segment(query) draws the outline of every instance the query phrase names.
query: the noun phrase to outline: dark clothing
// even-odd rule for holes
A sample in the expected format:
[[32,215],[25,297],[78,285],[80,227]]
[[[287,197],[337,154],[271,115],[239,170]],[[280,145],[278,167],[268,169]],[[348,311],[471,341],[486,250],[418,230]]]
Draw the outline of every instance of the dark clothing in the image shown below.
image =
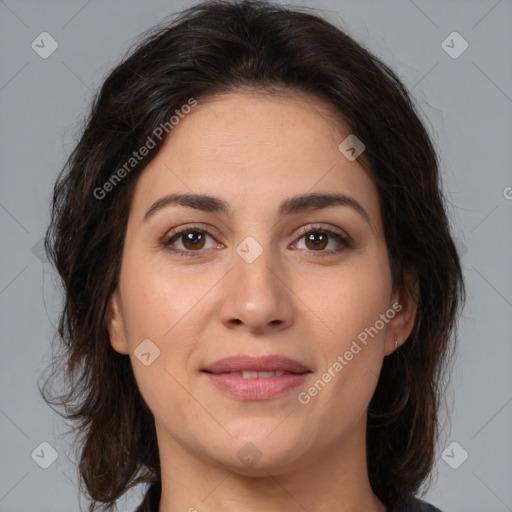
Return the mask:
[[[136,510],[135,512],[158,512],[161,494],[161,482],[157,482],[152,484],[151,484],[146,493],[143,501]],[[441,512],[439,509],[423,501],[413,497],[411,497],[406,500],[394,506],[389,512]]]
[[389,512],[441,512],[439,509],[428,503],[417,498],[413,497],[410,497],[402,502],[395,505]]

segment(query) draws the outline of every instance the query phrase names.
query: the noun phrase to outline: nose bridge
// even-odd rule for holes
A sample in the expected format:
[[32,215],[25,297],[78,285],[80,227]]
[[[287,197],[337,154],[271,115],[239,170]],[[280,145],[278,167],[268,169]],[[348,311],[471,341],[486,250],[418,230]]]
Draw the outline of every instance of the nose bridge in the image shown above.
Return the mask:
[[272,245],[268,236],[262,244],[252,237],[246,237],[236,248],[232,259],[233,267],[228,278],[223,299],[222,312],[222,321],[227,325],[237,325],[241,323],[252,330],[263,330],[271,325],[287,325],[292,321],[293,313],[291,298],[284,283],[279,257]]
[[279,265],[279,256],[274,254],[274,250],[268,237],[260,244],[254,237],[248,235],[237,247],[233,259],[233,277],[238,290],[239,287],[248,292],[248,297],[252,294],[260,295],[262,292],[268,295],[267,299],[275,295],[280,293],[281,281],[277,276]]

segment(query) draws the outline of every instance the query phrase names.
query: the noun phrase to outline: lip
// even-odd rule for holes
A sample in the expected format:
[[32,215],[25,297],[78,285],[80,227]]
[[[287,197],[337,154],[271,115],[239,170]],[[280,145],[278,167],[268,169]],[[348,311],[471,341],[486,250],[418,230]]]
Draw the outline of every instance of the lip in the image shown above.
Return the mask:
[[[221,359],[203,369],[202,372],[217,389],[235,398],[246,400],[264,400],[274,398],[302,385],[311,371],[299,362],[280,355],[273,355],[262,357],[257,357],[246,355],[240,355]],[[239,374],[244,371],[259,372],[285,372],[282,375],[262,378],[244,378]]]
[[299,362],[281,355],[271,355],[258,357],[247,355],[238,355],[223,358],[218,360],[212,364],[205,367],[203,370],[212,373],[217,374],[230,372],[253,371],[284,371],[299,374],[311,371]]

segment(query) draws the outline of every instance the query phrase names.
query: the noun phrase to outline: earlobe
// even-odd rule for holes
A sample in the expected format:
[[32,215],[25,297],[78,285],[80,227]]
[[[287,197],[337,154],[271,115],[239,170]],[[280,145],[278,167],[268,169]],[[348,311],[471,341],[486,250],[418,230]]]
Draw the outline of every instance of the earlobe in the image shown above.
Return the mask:
[[129,354],[129,347],[126,339],[122,316],[119,302],[119,298],[117,290],[112,293],[112,294],[109,300],[105,317],[105,323],[109,334],[110,342],[114,350],[122,354]]

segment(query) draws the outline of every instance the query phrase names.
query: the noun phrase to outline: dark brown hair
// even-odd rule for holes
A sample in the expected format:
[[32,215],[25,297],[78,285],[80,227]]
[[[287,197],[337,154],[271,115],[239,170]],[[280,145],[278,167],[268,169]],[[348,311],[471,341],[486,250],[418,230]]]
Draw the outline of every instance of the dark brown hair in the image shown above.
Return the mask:
[[[378,189],[394,289],[412,291],[410,275],[419,287],[417,315],[411,335],[400,349],[386,358],[368,412],[367,443],[369,478],[374,492],[388,506],[421,488],[433,467],[438,429],[438,412],[446,381],[446,369],[454,348],[458,311],[466,297],[459,258],[450,233],[435,150],[414,104],[399,78],[384,64],[336,26],[304,9],[291,9],[262,1],[212,2],[197,5],[152,30],[108,76],[96,96],[82,135],[55,184],[50,225],[46,237],[46,251],[61,277],[65,294],[58,330],[61,353],[41,393],[49,405],[65,409],[60,414],[72,421],[72,429],[79,437],[81,483],[93,501],[90,510],[100,503],[109,511],[123,493],[140,482],[157,481],[161,476],[153,415],[140,395],[128,357],[112,350],[104,321],[108,301],[118,282],[126,226],[136,178],[156,154],[162,142],[110,188],[106,196],[100,199],[97,192],[145,141],[192,97],[197,101],[219,93],[253,90],[271,94],[281,91],[298,92],[329,103],[336,114],[366,146],[362,162]],[[59,369],[64,370],[66,393],[52,397],[47,389]]]

